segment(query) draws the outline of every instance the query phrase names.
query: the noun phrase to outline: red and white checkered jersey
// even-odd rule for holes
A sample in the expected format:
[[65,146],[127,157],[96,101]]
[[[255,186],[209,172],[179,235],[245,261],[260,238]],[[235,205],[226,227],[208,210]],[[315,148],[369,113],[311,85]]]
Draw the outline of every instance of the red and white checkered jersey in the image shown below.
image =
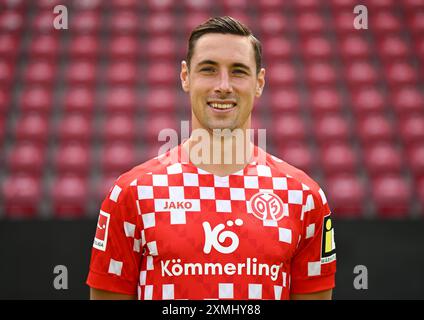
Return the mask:
[[97,225],[87,283],[91,287],[118,293],[135,295],[142,299],[289,299],[291,293],[310,293],[330,289],[335,286],[336,259],[334,233],[328,204],[324,193],[316,183],[302,171],[256,147],[252,160],[243,170],[223,177],[201,170],[189,161],[184,149],[180,145],[161,156],[138,166],[119,177],[102,204]]

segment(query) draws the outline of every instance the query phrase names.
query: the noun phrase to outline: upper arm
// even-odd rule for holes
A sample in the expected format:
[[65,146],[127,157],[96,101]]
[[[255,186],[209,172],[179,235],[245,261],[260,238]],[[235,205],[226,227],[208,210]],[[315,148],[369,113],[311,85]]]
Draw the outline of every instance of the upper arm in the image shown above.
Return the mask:
[[129,295],[112,292],[93,288],[90,288],[90,300],[136,300],[136,296],[134,295]]
[[291,300],[331,300],[332,298],[332,289],[328,290],[305,294],[291,294],[290,297]]

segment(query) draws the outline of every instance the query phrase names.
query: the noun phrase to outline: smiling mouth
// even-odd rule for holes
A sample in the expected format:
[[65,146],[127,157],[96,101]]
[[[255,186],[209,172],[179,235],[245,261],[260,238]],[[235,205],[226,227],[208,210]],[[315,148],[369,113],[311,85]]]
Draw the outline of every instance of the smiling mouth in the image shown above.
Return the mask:
[[218,103],[212,102],[214,103],[207,103],[208,106],[213,109],[219,111],[228,111],[235,108],[236,104],[237,103]]

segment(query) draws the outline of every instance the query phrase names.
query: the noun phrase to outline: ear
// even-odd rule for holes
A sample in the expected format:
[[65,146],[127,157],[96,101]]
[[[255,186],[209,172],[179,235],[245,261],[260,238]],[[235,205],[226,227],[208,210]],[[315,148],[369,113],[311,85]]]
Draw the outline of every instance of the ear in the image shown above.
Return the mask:
[[262,94],[265,84],[265,69],[263,68],[262,67],[260,71],[258,74],[257,78],[257,82],[255,96],[259,98]]
[[181,71],[180,76],[182,87],[185,92],[189,92],[189,72],[188,67],[186,61],[183,60],[181,63]]

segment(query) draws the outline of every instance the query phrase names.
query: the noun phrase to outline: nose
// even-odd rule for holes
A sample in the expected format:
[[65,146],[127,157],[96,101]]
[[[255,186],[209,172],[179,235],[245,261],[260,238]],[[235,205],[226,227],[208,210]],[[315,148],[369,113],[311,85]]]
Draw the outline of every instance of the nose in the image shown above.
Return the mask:
[[215,92],[220,93],[232,93],[233,91],[231,83],[230,78],[227,72],[220,72],[219,76],[217,80],[218,81],[215,90]]

